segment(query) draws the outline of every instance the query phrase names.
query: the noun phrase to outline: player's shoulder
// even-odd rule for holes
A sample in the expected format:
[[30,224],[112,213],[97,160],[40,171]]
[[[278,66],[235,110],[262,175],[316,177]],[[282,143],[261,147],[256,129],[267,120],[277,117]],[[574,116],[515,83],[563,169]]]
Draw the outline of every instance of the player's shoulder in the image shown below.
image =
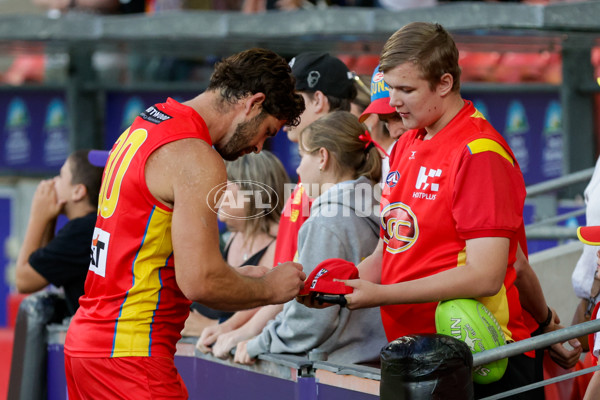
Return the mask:
[[146,165],[146,173],[147,179],[151,176],[159,176],[161,181],[168,180],[168,186],[177,185],[191,185],[203,184],[212,185],[226,181],[226,170],[224,162],[219,153],[203,140],[196,138],[186,138],[167,143],[153,152],[149,158]]
[[224,162],[222,158],[216,150],[202,139],[196,138],[184,138],[167,143],[155,151],[156,157],[166,164],[165,166],[176,165],[183,168],[196,166],[211,167],[224,167]]

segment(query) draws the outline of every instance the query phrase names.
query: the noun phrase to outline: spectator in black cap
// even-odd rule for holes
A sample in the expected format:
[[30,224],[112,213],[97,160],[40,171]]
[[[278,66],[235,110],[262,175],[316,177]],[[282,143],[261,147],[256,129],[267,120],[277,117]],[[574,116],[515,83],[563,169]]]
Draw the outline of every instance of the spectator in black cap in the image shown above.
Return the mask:
[[283,127],[291,141],[297,143],[299,132],[311,123],[329,112],[337,110],[350,111],[351,104],[357,95],[357,91],[354,85],[354,75],[341,60],[326,53],[312,52],[306,52],[298,55],[289,62],[296,81],[296,89],[304,98],[306,109],[302,115],[300,125],[293,127],[289,126]]
[[[96,220],[99,193],[106,156],[99,152],[84,150],[77,150],[70,155],[63,165],[58,176],[39,183],[32,200],[29,224],[18,257],[16,267],[16,286],[20,293],[31,293],[41,290],[50,284],[63,288],[69,315],[73,315],[79,306],[78,299],[84,292],[84,285],[90,262],[90,246]],[[64,215],[70,220],[54,235],[57,218],[60,214]]]

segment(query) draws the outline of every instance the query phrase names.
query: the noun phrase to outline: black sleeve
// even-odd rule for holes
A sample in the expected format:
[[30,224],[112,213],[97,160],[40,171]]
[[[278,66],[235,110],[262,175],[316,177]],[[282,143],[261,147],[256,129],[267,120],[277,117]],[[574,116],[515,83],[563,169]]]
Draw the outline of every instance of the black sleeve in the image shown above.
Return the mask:
[[58,232],[52,241],[46,246],[35,251],[29,258],[29,264],[48,281],[57,287],[64,286],[72,282],[84,279],[89,268],[91,242],[96,219],[95,212],[84,217],[71,220]]

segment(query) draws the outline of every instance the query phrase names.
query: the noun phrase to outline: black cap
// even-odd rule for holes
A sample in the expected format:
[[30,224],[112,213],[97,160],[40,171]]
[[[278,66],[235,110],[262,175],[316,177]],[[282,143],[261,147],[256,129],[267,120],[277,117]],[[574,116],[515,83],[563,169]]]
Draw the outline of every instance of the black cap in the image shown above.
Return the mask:
[[296,90],[300,91],[309,92],[321,91],[326,95],[344,99],[348,99],[352,100],[356,95],[356,90],[354,87],[354,75],[341,60],[326,53],[312,52],[305,52],[298,55],[291,60],[289,64],[296,79]]

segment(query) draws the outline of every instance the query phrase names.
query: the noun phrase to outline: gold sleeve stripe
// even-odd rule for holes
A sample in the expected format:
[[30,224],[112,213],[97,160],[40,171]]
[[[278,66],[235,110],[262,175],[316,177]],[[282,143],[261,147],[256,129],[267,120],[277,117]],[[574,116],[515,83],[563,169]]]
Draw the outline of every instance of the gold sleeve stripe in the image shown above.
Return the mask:
[[477,139],[471,142],[467,145],[471,154],[475,154],[490,151],[494,152],[505,158],[507,160],[514,166],[514,160],[510,155],[500,144],[493,140],[485,138],[480,138],[482,139]]
[[480,111],[476,110],[471,116],[471,118],[480,118],[485,120],[486,119],[485,117]]

